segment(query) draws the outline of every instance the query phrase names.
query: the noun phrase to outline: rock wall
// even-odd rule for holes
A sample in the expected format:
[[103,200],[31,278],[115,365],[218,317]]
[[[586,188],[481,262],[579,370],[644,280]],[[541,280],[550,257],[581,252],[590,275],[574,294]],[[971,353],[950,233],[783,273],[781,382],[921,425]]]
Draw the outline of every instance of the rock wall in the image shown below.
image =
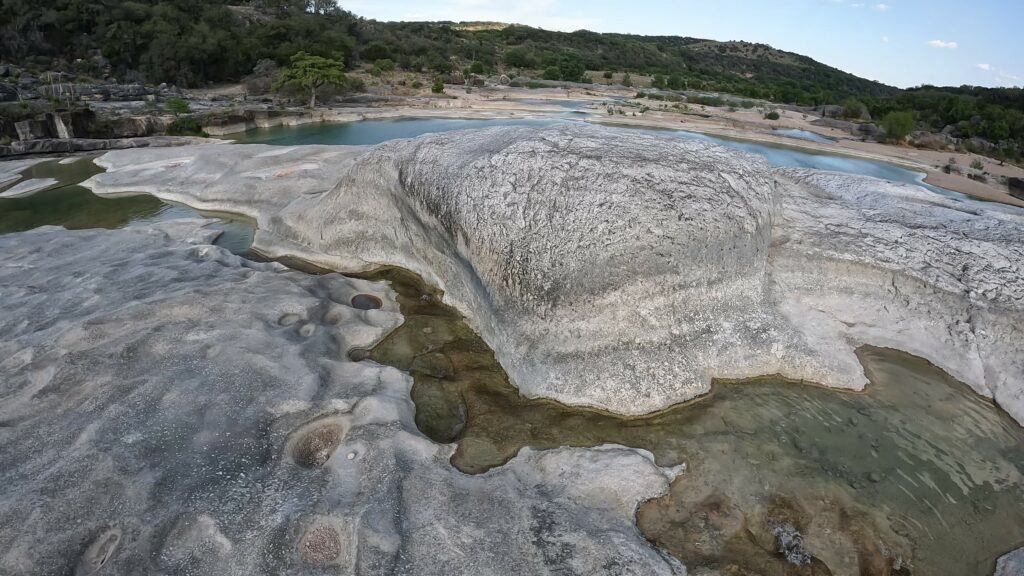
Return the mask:
[[999,402],[1020,421],[1024,421],[1024,370],[1021,333],[1024,221],[1019,210],[953,202],[916,187],[845,175],[770,169],[762,159],[709,144],[580,125],[566,125],[542,129],[506,128],[439,134],[367,148],[238,146],[110,153],[100,161],[109,170],[88,183],[100,194],[142,190],[204,208],[243,212],[258,220],[257,247],[271,254],[295,254],[336,269],[359,271],[392,264],[415,270],[440,287],[485,338],[522,392],[629,414],[648,413],[707,392],[712,377],[739,378],[775,373],[836,387],[860,389],[867,381],[853,351],[861,344],[891,346],[922,355]]

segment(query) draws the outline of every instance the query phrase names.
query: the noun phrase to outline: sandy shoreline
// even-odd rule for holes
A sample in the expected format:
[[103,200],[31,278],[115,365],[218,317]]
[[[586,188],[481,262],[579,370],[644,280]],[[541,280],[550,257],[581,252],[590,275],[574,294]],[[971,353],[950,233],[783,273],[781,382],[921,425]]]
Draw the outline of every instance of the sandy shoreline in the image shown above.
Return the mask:
[[[634,109],[622,105],[625,114],[608,115],[604,108],[612,98],[621,99],[634,94],[621,91],[501,89],[483,93],[479,91],[447,98],[427,97],[401,100],[391,104],[356,107],[318,109],[291,116],[284,116],[259,125],[237,124],[220,127],[214,135],[227,139],[254,128],[302,125],[323,122],[337,123],[408,118],[479,119],[555,118],[580,111],[579,120],[598,124],[687,131],[725,138],[786,147],[806,152],[831,154],[889,163],[924,174],[926,183],[962,193],[975,198],[1024,207],[1024,201],[1012,197],[1004,186],[978,182],[957,174],[945,174],[941,168],[953,157],[960,166],[967,167],[975,160],[981,160],[988,173],[1024,178],[1024,169],[1009,165],[1001,166],[994,160],[973,154],[918,149],[857,140],[841,130],[811,125],[815,117],[790,111],[780,111],[780,121],[766,121],[758,109],[730,111],[718,108],[691,106],[692,113],[681,113],[673,110],[652,108],[634,117]],[[806,130],[835,140],[832,145],[773,134],[773,128]],[[559,101],[591,102],[585,109],[575,109],[560,105]]]

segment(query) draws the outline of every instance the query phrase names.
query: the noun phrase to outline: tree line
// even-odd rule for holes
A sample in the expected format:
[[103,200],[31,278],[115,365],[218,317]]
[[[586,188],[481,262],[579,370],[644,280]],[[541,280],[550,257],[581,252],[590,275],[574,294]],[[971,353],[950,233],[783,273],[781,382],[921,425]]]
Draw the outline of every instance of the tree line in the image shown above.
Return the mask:
[[[332,0],[16,0],[0,1],[0,59],[39,69],[56,69],[94,78],[108,72],[121,81],[165,82],[183,87],[244,79],[260,63],[273,62],[284,68],[297,53],[338,61],[347,69],[377,64],[439,76],[460,68],[473,73],[529,73],[549,80],[611,82],[612,72],[651,75],[656,89],[720,91],[753,99],[809,106],[856,100],[877,119],[899,112],[911,114],[915,127],[951,131],[960,138],[980,137],[1016,151],[1024,144],[1024,100],[1020,89],[948,88],[925,87],[904,91],[857,77],[802,56],[747,42],[718,42],[694,38],[548,31],[524,26],[460,26],[452,23],[380,22],[360,18],[338,7]],[[586,71],[604,71],[592,78]]]

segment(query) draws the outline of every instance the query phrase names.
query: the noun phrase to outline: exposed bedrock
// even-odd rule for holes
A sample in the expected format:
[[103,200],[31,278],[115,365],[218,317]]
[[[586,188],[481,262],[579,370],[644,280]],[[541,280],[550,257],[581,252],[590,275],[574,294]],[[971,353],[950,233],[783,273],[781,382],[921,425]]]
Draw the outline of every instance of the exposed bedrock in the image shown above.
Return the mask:
[[706,143],[575,124],[539,129],[509,127],[433,135],[371,147],[321,147],[224,146],[111,152],[99,161],[109,170],[88,182],[100,194],[144,191],[204,208],[243,212],[258,219],[257,248],[272,255],[294,254],[337,269],[358,271],[392,264],[412,269],[441,287],[495,351],[514,383],[525,393],[632,414],[650,412],[707,392],[711,378],[740,378],[772,373],[857,390],[867,383],[853,350],[863,343],[890,346],[924,356],[1005,406],[1019,421],[1024,421],[1021,269],[1024,223],[1020,211],[952,202],[915,187],[844,175],[808,171],[772,170],[761,158]]
[[[656,466],[649,453],[618,447],[522,452],[503,469],[468,477],[447,464],[453,448],[428,441],[414,427],[409,375],[378,364],[348,360],[348,349],[371,346],[403,321],[388,285],[331,275],[315,277],[289,271],[276,264],[255,264],[207,244],[212,237],[199,221],[179,221],[151,227],[109,231],[66,231],[57,227],[0,236],[0,335],[0,574],[546,574],[685,574],[681,565],[657,551],[637,533],[632,517],[639,502],[665,493],[674,474]],[[368,310],[349,305],[360,294],[381,305]]]

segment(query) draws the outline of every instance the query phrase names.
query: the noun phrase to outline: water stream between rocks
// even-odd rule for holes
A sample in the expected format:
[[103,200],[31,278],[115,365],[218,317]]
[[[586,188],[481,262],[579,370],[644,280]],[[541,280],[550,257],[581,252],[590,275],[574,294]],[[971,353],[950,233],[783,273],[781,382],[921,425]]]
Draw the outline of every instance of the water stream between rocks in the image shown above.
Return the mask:
[[387,281],[398,292],[405,323],[372,350],[353,350],[353,359],[375,361],[412,373],[417,427],[435,442],[458,444],[451,463],[466,473],[479,474],[506,463],[523,447],[595,446],[612,443],[649,450],[662,466],[687,465],[666,496],[643,504],[637,514],[638,527],[649,540],[681,559],[697,575],[701,568],[718,569],[723,574],[842,574],[859,575],[924,574],[991,575],[997,558],[1024,541],[1024,430],[997,407],[924,360],[897,351],[865,347],[858,352],[872,385],[865,393],[849,393],[771,377],[742,382],[716,382],[710,395],[640,419],[520,396],[487,346],[439,296],[410,273],[391,269],[369,277]]

